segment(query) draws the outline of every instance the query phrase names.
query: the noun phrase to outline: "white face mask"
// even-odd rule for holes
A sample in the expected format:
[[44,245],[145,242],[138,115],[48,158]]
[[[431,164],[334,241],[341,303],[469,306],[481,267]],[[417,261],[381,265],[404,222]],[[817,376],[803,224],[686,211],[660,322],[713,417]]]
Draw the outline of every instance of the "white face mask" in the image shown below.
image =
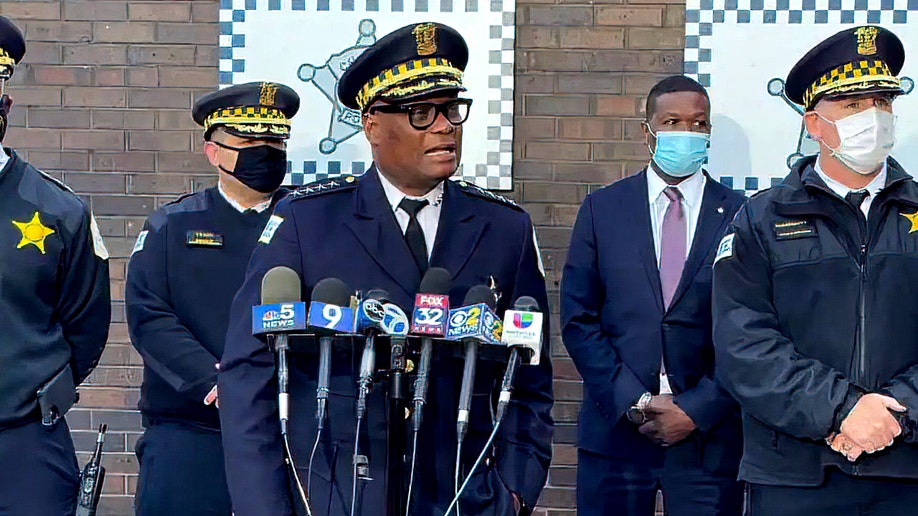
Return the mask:
[[868,175],[876,171],[889,155],[895,143],[895,118],[892,113],[873,107],[866,110],[833,122],[826,119],[817,113],[819,117],[835,126],[840,140],[839,146],[833,149],[827,145],[832,155],[853,171],[863,175]]

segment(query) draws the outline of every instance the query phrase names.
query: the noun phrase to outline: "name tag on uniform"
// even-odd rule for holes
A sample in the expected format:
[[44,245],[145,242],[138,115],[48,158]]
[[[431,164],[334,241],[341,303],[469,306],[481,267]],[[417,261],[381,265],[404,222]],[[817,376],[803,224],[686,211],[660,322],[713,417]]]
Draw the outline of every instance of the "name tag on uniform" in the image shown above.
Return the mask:
[[773,223],[773,229],[775,233],[775,237],[777,241],[805,238],[813,238],[817,236],[816,228],[814,223],[808,220],[781,220]]
[[223,248],[223,236],[219,234],[211,232],[199,230],[188,230],[186,236],[186,245],[190,247],[198,247],[219,248]]

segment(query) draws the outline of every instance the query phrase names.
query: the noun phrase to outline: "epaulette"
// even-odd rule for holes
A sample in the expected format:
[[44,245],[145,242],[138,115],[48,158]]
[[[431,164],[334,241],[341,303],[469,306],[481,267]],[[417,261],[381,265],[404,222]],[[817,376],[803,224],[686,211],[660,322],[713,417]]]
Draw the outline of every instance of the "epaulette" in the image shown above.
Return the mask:
[[348,190],[356,187],[358,183],[357,177],[348,175],[316,181],[299,187],[289,193],[287,197],[291,200],[297,200],[305,198],[310,198],[329,193]]
[[63,190],[71,193],[75,193],[72,189],[61,180],[39,169],[35,168],[35,169],[42,177]]
[[462,180],[461,180],[456,182],[456,183],[465,194],[483,199],[507,206],[518,211],[524,211],[522,207],[515,203],[513,200],[480,187],[472,183]]

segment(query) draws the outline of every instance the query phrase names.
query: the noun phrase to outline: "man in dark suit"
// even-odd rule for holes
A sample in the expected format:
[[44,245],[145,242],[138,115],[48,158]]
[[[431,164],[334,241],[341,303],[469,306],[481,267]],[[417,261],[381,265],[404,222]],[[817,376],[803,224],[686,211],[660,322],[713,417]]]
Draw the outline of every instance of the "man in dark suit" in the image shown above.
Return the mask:
[[[409,311],[427,266],[444,268],[452,274],[451,305],[460,306],[469,287],[489,283],[501,294],[496,310],[501,313],[520,296],[533,296],[547,312],[546,293],[530,217],[512,202],[466,183],[447,180],[458,169],[462,127],[471,102],[458,96],[469,51],[459,33],[441,24],[423,23],[405,27],[379,40],[351,65],[342,78],[337,95],[344,104],[362,112],[364,130],[374,155],[374,165],[363,177],[328,180],[299,189],[280,203],[252,255],[246,280],[236,298],[218,380],[228,482],[235,515],[291,515],[294,505],[279,427],[274,356],[264,342],[251,335],[251,307],[259,304],[261,279],[275,266],[288,266],[298,273],[307,296],[319,281],[333,276],[360,290],[386,289],[390,301]],[[547,349],[543,348],[540,365],[520,369],[510,408],[495,441],[461,497],[462,515],[516,515],[535,505],[546,478],[551,452],[551,370]],[[453,468],[456,452],[456,410],[463,363],[442,346],[431,367],[429,395],[419,439],[411,514],[443,515],[453,497]],[[323,431],[312,470],[310,497],[317,514],[338,515],[350,513],[355,426],[356,359],[349,349],[339,350],[332,356],[328,427]],[[360,454],[367,456],[368,467],[359,473],[355,515],[385,515],[388,498],[407,486],[386,484],[386,380],[383,374],[368,401],[368,411],[360,436]],[[310,481],[306,462],[316,436],[315,403],[317,361],[305,353],[294,356],[290,368],[292,454],[304,484]],[[504,366],[480,362],[472,401],[470,427],[462,449],[462,471],[468,472],[492,430],[491,411]]]
[[736,477],[741,441],[737,406],[713,380],[714,365],[711,335],[711,270],[716,244],[744,197],[713,180],[702,170],[710,134],[709,100],[703,87],[687,77],[675,76],[660,81],[648,94],[644,137],[653,158],[646,170],[590,194],[584,201],[575,224],[561,286],[562,339],[585,383],[584,401],[579,422],[578,510],[585,515],[608,514],[653,515],[657,489],[662,489],[668,515],[740,514],[742,494]]

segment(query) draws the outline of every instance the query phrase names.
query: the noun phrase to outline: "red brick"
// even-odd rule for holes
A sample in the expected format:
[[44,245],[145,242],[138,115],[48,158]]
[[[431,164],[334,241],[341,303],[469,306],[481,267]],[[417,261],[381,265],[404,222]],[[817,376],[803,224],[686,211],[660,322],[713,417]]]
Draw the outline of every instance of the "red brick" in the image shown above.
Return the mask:
[[133,65],[140,64],[191,65],[195,64],[195,47],[189,46],[149,45],[134,45],[129,48],[127,55],[128,62]]
[[128,188],[127,193],[131,194],[170,195],[178,195],[190,191],[189,176],[182,174],[140,174],[128,176]]
[[525,158],[530,159],[548,159],[562,161],[587,161],[590,157],[590,145],[586,143],[544,142],[527,142],[525,145]]
[[622,136],[622,131],[621,120],[618,118],[606,118],[595,116],[591,117],[569,117],[559,118],[558,123],[558,137],[562,139],[588,140],[599,141],[619,140]]
[[15,127],[10,127],[4,139],[4,143],[15,149],[37,149],[44,150],[61,148],[61,131],[57,129],[38,129]]
[[543,115],[550,116],[573,115],[585,115],[590,113],[590,100],[588,96],[584,95],[577,96],[569,95],[525,95],[524,112],[527,115]]
[[555,91],[554,84],[554,76],[547,74],[526,74],[528,75],[517,74],[515,78],[515,91],[519,93],[552,93]]
[[666,27],[677,27],[684,30],[685,18],[685,5],[669,5],[664,9],[663,24]]
[[164,152],[159,154],[158,169],[159,172],[199,173],[215,173],[213,167],[202,153],[180,153]]
[[561,183],[556,181],[546,182],[528,181],[523,184],[523,200],[528,203],[540,202],[557,203],[569,203],[573,204],[580,203],[587,193],[587,189],[581,185],[570,183]]
[[142,369],[128,366],[113,366],[103,365],[96,368],[86,381],[89,386],[98,386],[103,385],[109,387],[140,387],[142,379]]
[[[113,195],[111,196],[97,195],[92,198],[92,206],[93,212],[97,215],[149,215],[153,211],[155,203],[153,197],[138,196],[134,195],[128,196]],[[125,332],[120,338],[116,335],[110,337],[110,341],[117,342],[130,342]],[[113,332],[119,325],[112,325]]]
[[103,44],[97,44],[69,44],[63,46],[63,64],[70,64],[103,65],[121,65],[128,64],[127,55],[127,47],[123,45]]
[[157,128],[161,130],[180,130],[203,131],[203,129],[195,123],[191,116],[190,110],[181,109],[179,110],[161,110],[157,111]]
[[517,51],[517,69],[521,72],[574,72],[587,71],[587,63],[591,57],[591,52],[582,51],[548,50]]
[[538,26],[531,26],[525,25],[517,28],[516,42],[517,48],[560,48],[560,27]]
[[75,1],[67,0],[63,2],[64,6],[64,19],[71,20],[106,21],[118,21],[127,19],[127,1],[107,1],[97,0]]
[[129,131],[129,150],[145,150],[170,152],[191,150],[190,133],[182,131]]
[[558,84],[557,93],[599,93],[618,94],[622,92],[622,77],[620,73],[570,73],[558,74],[557,80]]
[[[530,161],[522,160],[515,160],[513,164],[513,176],[516,184],[526,180],[532,179],[543,180],[550,180],[552,177],[552,168],[551,164],[543,160],[534,160]],[[522,141],[518,143],[522,146]]]
[[134,151],[132,152],[93,152],[92,157],[92,170],[96,171],[133,172],[152,172],[156,170],[156,153],[152,152],[142,152]]
[[624,30],[619,28],[601,27],[562,27],[560,30],[560,47],[566,49],[575,48],[598,49],[610,49],[623,48],[624,44]]
[[132,22],[97,22],[92,24],[92,30],[94,41],[100,43],[148,43],[156,41],[156,32],[154,23]]
[[[663,12],[663,7],[633,7],[625,8],[618,6],[596,6],[595,11],[595,21],[597,25],[632,26],[643,26],[641,27],[653,26],[657,27],[662,26]],[[654,1],[653,3],[663,3]]]
[[682,72],[683,60],[682,51],[629,51],[601,50],[591,53],[590,60],[586,64],[584,71],[597,71],[660,72],[665,72],[673,74]]
[[[608,184],[622,178],[622,167],[616,164],[604,163],[557,163],[554,168],[554,178],[559,181],[565,181],[598,184]],[[556,210],[554,214],[557,218],[553,221],[556,225],[572,226],[576,215],[576,206],[567,211],[560,209]]]
[[[158,21],[191,21],[191,6],[195,3],[186,1],[181,2],[169,1],[159,1],[150,3],[136,2],[130,2],[128,6],[128,15],[131,20]],[[212,6],[215,11],[219,6]]]
[[683,28],[661,28],[629,27],[627,31],[628,48],[635,49],[681,49],[685,41]]
[[57,128],[84,128],[89,126],[90,114],[89,110],[80,110],[67,108],[63,109],[29,108],[28,113],[30,127]]
[[127,109],[129,110],[93,110],[92,117],[92,127],[98,129],[153,129],[155,121],[156,112],[151,110]]
[[158,74],[158,68],[150,66],[146,67],[138,66],[132,66],[126,70],[126,83],[130,86],[154,87],[159,85]]
[[192,20],[195,22],[200,22],[209,23],[218,21],[219,6],[214,2],[196,2],[192,4]]
[[65,173],[63,179],[66,184],[76,192],[82,194],[105,193],[112,193],[121,194],[125,193],[125,179],[123,175],[119,173],[112,174],[98,173],[87,173]]
[[174,87],[217,88],[217,73],[212,68],[190,67],[164,67],[159,68],[159,86],[166,87]]
[[[195,58],[194,63],[196,66],[211,67],[216,67],[219,61],[218,54],[218,46],[214,44],[212,45],[199,45],[195,47]],[[176,64],[187,64],[185,63],[173,63]]]
[[21,21],[29,19],[42,20],[55,20],[60,19],[60,7],[59,2],[17,2],[5,1],[0,3],[0,14],[14,20],[21,28]]
[[123,131],[97,130],[90,131],[65,131],[62,135],[62,149],[120,150],[125,149],[125,136]]
[[96,68],[95,71],[94,85],[103,87],[108,86],[125,86],[125,68],[107,67],[103,68]]
[[617,142],[615,143],[597,143],[593,144],[593,158],[597,161],[643,161],[646,165],[646,160],[649,160],[649,154],[647,148],[643,143],[633,142]]
[[69,86],[76,85],[89,86],[92,82],[92,68],[85,66],[65,66],[43,65],[26,65],[24,70],[19,70],[20,73],[24,71],[25,83],[32,85],[60,85]]
[[132,108],[178,108],[191,110],[191,101],[189,92],[185,89],[173,88],[153,88],[149,89],[141,88],[132,88],[129,92],[129,106]]
[[62,88],[58,87],[42,86],[34,86],[32,87],[10,89],[9,93],[14,102],[13,106],[13,110],[27,106],[62,106]]
[[122,88],[82,87],[72,87],[64,89],[64,104],[69,107],[126,107],[126,90]]
[[58,43],[46,42],[28,42],[27,51],[27,55],[24,59],[30,64],[62,64],[62,45]]
[[88,170],[89,166],[89,156],[88,152],[73,151],[64,152],[51,150],[45,151],[36,150],[29,153],[29,162],[41,170],[61,170],[66,171],[70,170],[75,171]]
[[92,33],[91,24],[86,22],[76,22],[68,21],[64,22],[56,21],[29,21],[25,26],[25,33],[27,41],[72,42],[80,42],[87,43],[92,40]]
[[546,487],[542,492],[539,499],[540,506],[547,507],[576,507],[576,490],[571,488],[550,487]]
[[642,109],[643,98],[634,96],[606,95],[597,95],[595,103],[595,114],[600,115],[610,115],[626,117],[633,117],[637,116],[641,113]]
[[519,117],[516,122],[514,127],[515,139],[522,141],[530,141],[536,139],[552,139],[555,135],[555,119],[548,117]]
[[205,24],[173,23],[161,22],[157,24],[157,35],[156,42],[164,44],[185,44],[216,45],[219,33],[219,26],[216,24]]
[[664,74],[659,74],[657,75],[629,75],[625,77],[624,85],[625,87],[625,93],[633,94],[646,95],[648,94],[650,89],[658,82],[667,76]]
[[549,25],[553,26],[572,25],[591,25],[593,22],[593,8],[590,6],[548,6],[534,5],[532,6],[521,6],[518,11],[518,17],[521,25]]

